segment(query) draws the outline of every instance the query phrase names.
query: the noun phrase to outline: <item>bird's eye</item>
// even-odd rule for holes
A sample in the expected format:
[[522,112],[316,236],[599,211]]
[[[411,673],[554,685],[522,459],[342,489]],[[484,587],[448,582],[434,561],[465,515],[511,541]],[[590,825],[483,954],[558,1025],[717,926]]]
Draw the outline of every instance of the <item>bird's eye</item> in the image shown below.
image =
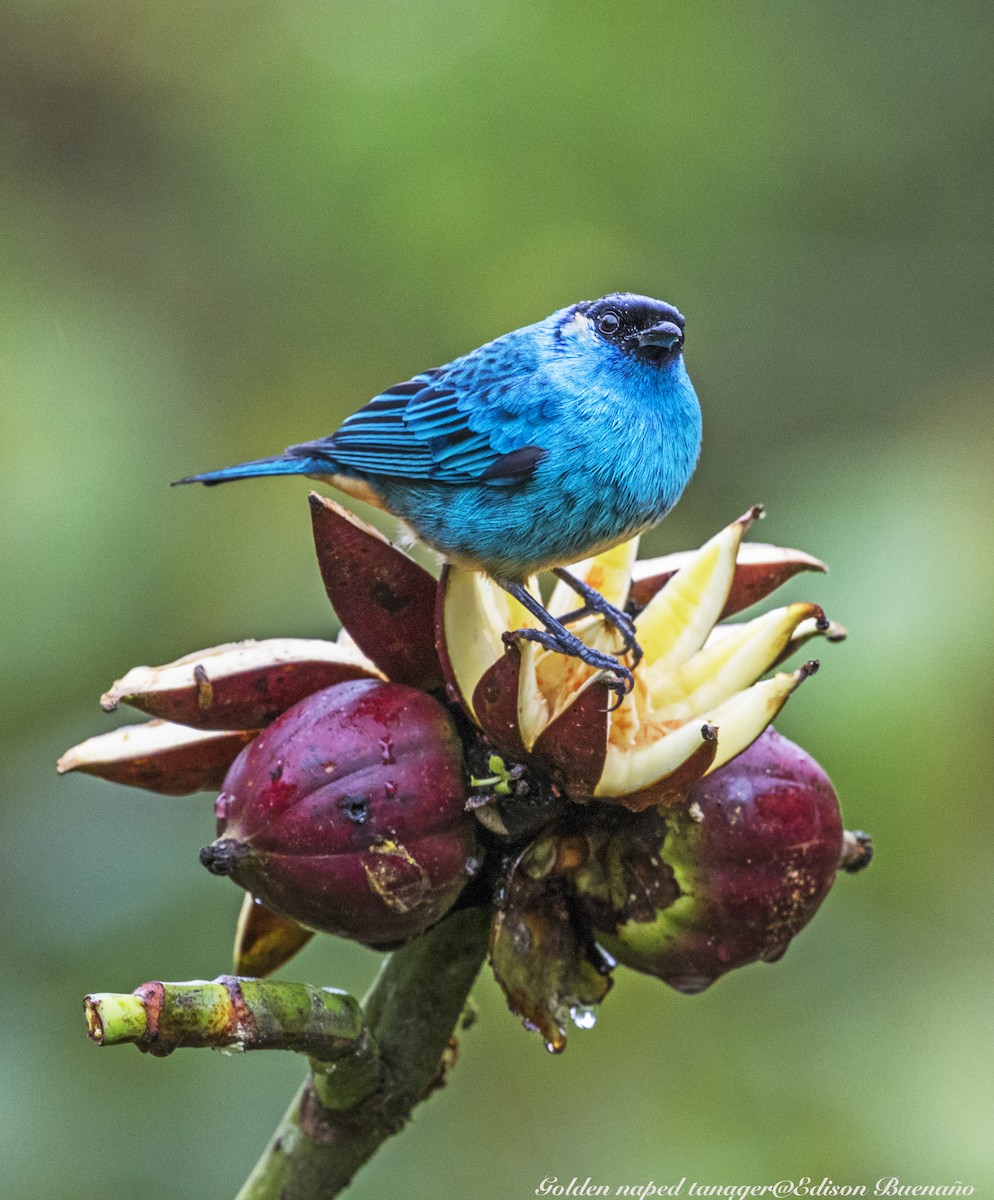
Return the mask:
[[598,319],[597,324],[598,331],[602,334],[608,336],[616,332],[620,325],[620,319],[616,312],[610,311],[605,313]]

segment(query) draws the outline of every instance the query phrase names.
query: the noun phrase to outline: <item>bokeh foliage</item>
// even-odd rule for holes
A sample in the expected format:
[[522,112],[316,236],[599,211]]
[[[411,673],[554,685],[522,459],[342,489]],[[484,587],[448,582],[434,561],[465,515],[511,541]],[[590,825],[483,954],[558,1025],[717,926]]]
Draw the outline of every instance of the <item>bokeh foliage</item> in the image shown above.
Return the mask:
[[[727,1184],[801,1176],[990,1184],[991,620],[992,302],[990,5],[758,1],[701,5],[495,0],[471,8],[445,0],[156,1],[9,0],[0,13],[0,517],[7,577],[0,598],[3,643],[5,1051],[0,1066],[6,1193],[16,1197],[223,1196],[236,1190],[303,1070],[291,1056],[179,1054],[161,1063],[87,1045],[79,1007],[82,993],[225,971],[239,895],[195,862],[212,829],[209,798],[172,802],[52,773],[57,752],[105,724],[95,698],[125,668],[235,637],[324,633],[331,628],[310,545],[303,482],[294,480],[169,493],[169,480],[325,433],[374,391],[576,299],[624,288],[665,296],[689,314],[688,362],[705,407],[705,457],[682,505],[647,541],[650,552],[695,544],[758,499],[771,511],[758,536],[819,553],[834,573],[795,586],[852,630],[779,723],[820,758],[838,784],[848,824],[873,830],[880,858],[868,875],[843,881],[780,966],[749,968],[693,1000],[622,971],[595,1033],[576,1033],[561,1060],[515,1026],[490,981],[477,988],[482,1015],[450,1084],[358,1179],[355,1196],[528,1196],[546,1174],[615,1184],[687,1177]],[[286,974],[361,990],[376,966],[373,954],[319,938]]]

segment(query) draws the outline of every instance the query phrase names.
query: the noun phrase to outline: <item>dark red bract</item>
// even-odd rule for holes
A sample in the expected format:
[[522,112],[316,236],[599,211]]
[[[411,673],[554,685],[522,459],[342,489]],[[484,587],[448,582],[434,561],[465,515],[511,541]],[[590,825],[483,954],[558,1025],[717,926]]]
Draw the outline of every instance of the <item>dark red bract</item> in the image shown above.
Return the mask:
[[273,909],[307,926],[374,945],[390,944],[417,934],[449,910],[468,878],[475,852],[474,823],[465,815],[465,782],[461,744],[448,713],[429,694],[396,684],[367,680],[339,684],[313,694],[288,710],[246,747],[230,768],[216,805],[218,839],[202,852],[202,861],[215,873],[227,874]]
[[756,960],[773,962],[783,954],[793,936],[810,920],[833,884],[842,854],[843,833],[837,798],[827,775],[806,752],[769,728],[746,752],[692,787],[686,804],[672,810],[648,810],[617,830],[598,855],[597,865],[582,882],[600,942],[622,963],[660,977],[679,990],[694,994],[726,972]]

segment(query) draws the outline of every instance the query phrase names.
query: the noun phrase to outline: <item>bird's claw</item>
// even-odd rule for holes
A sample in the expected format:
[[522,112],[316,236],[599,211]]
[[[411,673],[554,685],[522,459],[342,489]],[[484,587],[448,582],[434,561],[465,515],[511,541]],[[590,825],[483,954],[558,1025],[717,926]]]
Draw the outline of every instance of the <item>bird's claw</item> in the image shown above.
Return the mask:
[[616,628],[622,639],[621,654],[632,654],[632,666],[637,666],[643,657],[643,651],[637,640],[634,620],[629,614],[606,603],[603,609],[586,605],[559,618],[562,624],[567,625],[588,616],[599,615]]
[[615,609],[613,614],[608,617],[622,637],[622,652],[632,656],[632,665],[637,667],[643,656],[643,650],[637,640],[634,619],[628,614],[620,610]]
[[523,640],[533,641],[552,651],[576,658],[601,672],[603,682],[616,696],[616,700],[607,711],[615,711],[634,687],[634,673],[616,658],[588,646],[575,636],[564,630],[561,634],[534,628],[522,628],[502,633],[502,639],[505,646],[510,647]]
[[612,712],[619,708],[628,694],[632,691],[634,684],[634,677],[631,671],[619,662],[615,668],[607,669],[603,681],[606,687],[615,694],[615,701],[608,707],[607,712]]
[[559,618],[561,624],[566,625],[590,615],[599,615],[616,628],[622,638],[622,654],[632,654],[632,666],[637,666],[643,657],[643,651],[637,640],[634,618],[608,601],[597,591],[565,569],[557,568],[552,572],[579,595],[584,602],[582,607]]

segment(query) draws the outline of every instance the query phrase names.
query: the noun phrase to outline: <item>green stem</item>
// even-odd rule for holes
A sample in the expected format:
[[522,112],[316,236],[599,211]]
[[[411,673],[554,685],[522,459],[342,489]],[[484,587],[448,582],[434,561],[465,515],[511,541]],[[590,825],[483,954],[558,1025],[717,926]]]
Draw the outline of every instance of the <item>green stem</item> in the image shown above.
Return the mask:
[[486,952],[491,912],[479,909],[456,912],[388,958],[365,1003],[368,1029],[379,1050],[379,1077],[374,1083],[369,1073],[354,1070],[356,1059],[344,1060],[353,1066],[312,1063],[312,1072],[288,1110],[264,1153],[236,1200],[332,1200],[385,1140],[402,1128],[414,1106],[443,1080],[444,1055]]
[[347,1059],[376,1057],[358,1001],[340,991],[303,984],[223,976],[211,982],[169,983],[149,982],[129,994],[100,993],[87,996],[84,1003],[89,1035],[99,1046],[132,1043],[155,1056],[164,1056],[181,1047],[291,1050],[309,1055],[331,1064]]

